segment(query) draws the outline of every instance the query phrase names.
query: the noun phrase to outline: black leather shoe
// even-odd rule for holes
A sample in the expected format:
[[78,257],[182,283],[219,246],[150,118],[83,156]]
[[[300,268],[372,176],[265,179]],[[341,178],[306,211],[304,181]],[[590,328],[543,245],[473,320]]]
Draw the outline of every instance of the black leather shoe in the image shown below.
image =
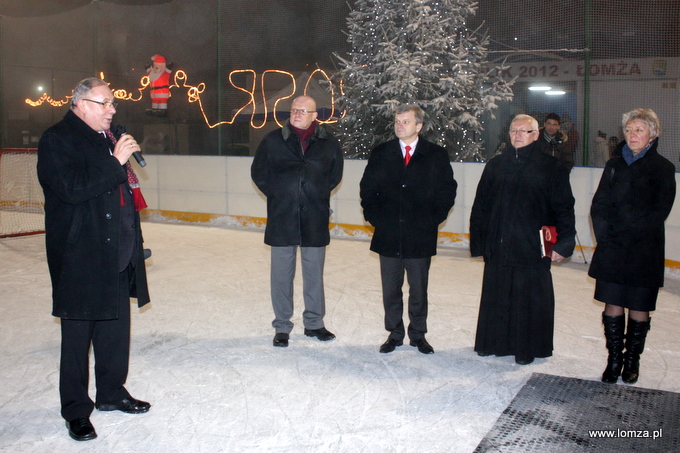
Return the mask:
[[516,364],[521,365],[526,365],[530,364],[534,361],[534,357],[530,357],[522,358],[516,357],[515,360]]
[[492,355],[492,353],[481,351],[477,351],[477,355],[481,357],[487,357]]
[[97,435],[93,426],[90,421],[87,417],[82,417],[69,422],[66,422],[66,424],[70,437],[77,441],[85,441],[95,439]]
[[380,348],[379,352],[382,353],[390,353],[394,351],[397,346],[399,346],[403,345],[403,341],[399,340],[399,341],[392,338],[388,338],[388,340],[380,346]]
[[413,340],[410,341],[410,345],[418,348],[418,351],[424,354],[431,354],[435,353],[433,348],[427,341],[424,337]]
[[328,341],[336,338],[334,334],[329,331],[324,327],[317,329],[304,329],[304,334],[309,337],[315,337],[322,341]]
[[287,333],[276,333],[274,338],[273,341],[273,346],[278,347],[288,347],[289,341],[289,334]]
[[136,398],[128,397],[116,403],[102,403],[96,402],[95,405],[96,409],[103,411],[111,411],[118,410],[126,413],[135,414],[148,412],[151,406],[150,403],[135,399]]

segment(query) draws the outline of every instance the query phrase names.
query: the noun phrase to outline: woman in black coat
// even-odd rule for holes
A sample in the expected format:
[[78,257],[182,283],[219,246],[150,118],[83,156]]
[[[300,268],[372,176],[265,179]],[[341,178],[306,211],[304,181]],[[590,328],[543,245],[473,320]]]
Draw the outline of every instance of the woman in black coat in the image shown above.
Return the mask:
[[[675,166],[657,152],[658,139],[661,129],[657,115],[650,109],[637,109],[623,114],[622,125],[626,140],[617,146],[612,157],[607,163],[592,203],[591,214],[597,245],[588,274],[596,280],[595,299],[606,304],[602,315],[608,352],[607,366],[602,376],[602,382],[615,383],[621,374],[623,382],[631,384],[637,382],[639,371],[639,361],[650,325],[649,311],[654,311],[659,288],[663,286],[665,239],[664,222],[671,210],[676,193]],[[628,309],[628,328],[625,338],[625,309]]]

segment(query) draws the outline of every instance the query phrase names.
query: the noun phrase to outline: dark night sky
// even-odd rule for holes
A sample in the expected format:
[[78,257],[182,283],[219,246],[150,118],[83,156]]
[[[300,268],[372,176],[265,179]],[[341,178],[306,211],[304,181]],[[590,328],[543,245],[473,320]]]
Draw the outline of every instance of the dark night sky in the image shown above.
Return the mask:
[[[91,3],[94,0],[0,0],[0,16],[15,17],[37,17],[46,16],[66,12]],[[168,3],[174,0],[97,0],[122,5],[150,5]]]

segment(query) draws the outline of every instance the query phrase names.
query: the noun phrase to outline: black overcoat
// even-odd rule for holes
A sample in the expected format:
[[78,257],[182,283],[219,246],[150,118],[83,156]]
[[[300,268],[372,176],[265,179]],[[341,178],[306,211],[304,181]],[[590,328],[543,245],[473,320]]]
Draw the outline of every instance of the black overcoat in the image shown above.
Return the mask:
[[540,152],[539,145],[535,142],[516,151],[512,146],[486,164],[479,182],[470,217],[470,250],[472,256],[483,256],[486,262],[492,257],[500,260],[504,266],[539,267],[550,267],[550,258],[542,259],[539,232],[542,226],[551,225],[556,227],[559,238],[553,249],[565,258],[572,255],[575,244],[575,228],[574,199],[570,185],[568,168],[555,158]]
[[672,208],[676,192],[675,166],[657,152],[658,138],[643,157],[628,165],[621,155],[625,142],[620,143],[605,167],[591,206],[591,216],[597,244],[588,274],[597,280],[639,287],[663,287],[665,265],[665,233],[664,222]]
[[430,257],[436,254],[438,226],[445,221],[455,201],[457,186],[447,151],[439,146],[420,138],[413,153],[409,165],[405,166],[399,140],[395,139],[382,144],[372,150],[360,184],[361,203],[365,219],[376,228],[369,249],[386,257],[409,259]]
[[317,123],[315,131],[308,141],[308,146],[304,154],[298,134],[293,133],[287,121],[283,128],[275,130],[265,135],[258,147],[251,168],[251,178],[267,199],[267,222],[264,241],[269,246],[287,246],[320,247],[328,245],[330,241],[329,224],[331,191],[341,182],[344,162],[341,148],[338,141],[321,126]]
[[[41,138],[38,148],[38,175],[45,197],[46,250],[53,291],[53,315],[66,319],[99,320],[118,318],[119,292],[119,242],[121,218],[121,185],[127,186],[127,171],[110,152],[108,141],[69,110],[60,122],[48,129]],[[135,211],[136,247],[132,259],[135,266],[134,282],[130,293],[137,298],[140,307],[149,302],[149,298],[143,252],[139,214]]]

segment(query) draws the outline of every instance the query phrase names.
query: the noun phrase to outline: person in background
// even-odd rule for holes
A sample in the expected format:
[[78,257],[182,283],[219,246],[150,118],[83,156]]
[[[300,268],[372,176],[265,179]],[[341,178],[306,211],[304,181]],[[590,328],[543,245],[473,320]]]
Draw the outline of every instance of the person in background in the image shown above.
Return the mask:
[[619,140],[617,136],[610,136],[608,140],[608,156],[607,160],[609,160],[613,156],[617,146],[618,146]]
[[297,249],[300,248],[303,279],[303,292],[305,308],[303,313],[304,335],[324,341],[334,340],[335,336],[324,326],[325,302],[323,275],[326,247],[330,241],[329,224],[331,191],[341,182],[343,171],[343,156],[339,141],[316,121],[317,115],[315,99],[307,96],[299,96],[292,101],[290,118],[282,127],[267,134],[258,146],[251,168],[251,178],[267,199],[267,220],[264,242],[271,247],[271,295],[275,318],[272,324],[275,329],[273,345],[277,347],[287,347],[293,324],[290,320],[293,314],[293,281],[295,274]]
[[409,319],[408,334],[411,346],[415,346],[422,354],[432,354],[434,350],[425,337],[427,330],[428,298],[427,290],[431,257],[436,254],[438,226],[445,221],[454,203],[457,188],[447,150],[419,137],[419,133],[423,127],[424,111],[416,105],[402,105],[396,110],[394,128],[396,138],[380,145],[371,151],[360,185],[361,203],[365,219],[375,227],[370,249],[379,254],[386,330],[391,333],[380,349],[380,353],[389,353],[402,344],[406,333],[403,320],[403,299],[402,288],[406,272],[409,285],[408,311]]
[[561,116],[561,120],[560,131],[568,137],[567,143],[567,147],[571,154],[572,158],[576,154],[579,142],[579,134],[574,123],[571,118],[569,112],[564,112]]
[[554,157],[563,162],[570,171],[574,165],[574,160],[572,151],[568,146],[568,136],[560,131],[560,124],[561,126],[560,116],[555,113],[549,113],[545,119],[543,128],[539,129],[539,137],[537,144],[541,151]]
[[[113,94],[105,81],[95,78],[87,78],[78,83],[74,90],[70,109],[61,121],[45,131],[39,142],[37,172],[45,197],[46,255],[52,283],[53,316],[61,318],[61,346],[60,379],[61,414],[65,420],[69,435],[79,442],[98,437],[89,419],[94,408],[103,411],[117,410],[128,413],[143,413],[149,410],[151,404],[133,398],[124,386],[128,373],[130,342],[130,297],[136,297],[140,308],[149,302],[139,211],[146,206],[138,188],[138,181],[128,161],[133,152],[140,151],[138,143],[129,133],[116,138],[109,129],[116,110]],[[95,357],[96,403],[91,400],[88,394],[90,346]]]
[[[514,355],[517,364],[524,365],[532,363],[536,357],[548,357],[552,355],[555,298],[550,270],[551,261],[559,262],[572,254],[575,244],[575,225],[574,200],[569,181],[569,170],[565,164],[541,151],[537,142],[539,138],[538,123],[533,117],[522,114],[514,117],[509,130],[511,146],[486,164],[477,188],[470,219],[470,249],[472,257],[482,256],[485,263],[482,292],[474,350],[481,356],[495,355],[499,356]],[[540,236],[542,226],[555,226],[558,237],[550,256],[542,255]]]
[[594,167],[604,167],[606,163],[610,158],[610,154],[608,142],[606,133],[598,130],[595,142],[594,150],[589,160],[588,165]]
[[[673,206],[676,190],[674,165],[658,153],[661,126],[656,113],[650,109],[637,109],[623,114],[622,123],[625,139],[617,147],[612,158],[607,162],[591,205],[591,217],[597,244],[588,273],[596,282],[594,298],[606,304],[602,316],[608,354],[607,365],[602,375],[602,382],[616,383],[620,375],[627,385],[637,382],[639,375],[639,362],[650,325],[650,312],[655,310],[658,292],[664,281],[665,239],[664,223]],[[626,332],[626,308],[629,312]]]

